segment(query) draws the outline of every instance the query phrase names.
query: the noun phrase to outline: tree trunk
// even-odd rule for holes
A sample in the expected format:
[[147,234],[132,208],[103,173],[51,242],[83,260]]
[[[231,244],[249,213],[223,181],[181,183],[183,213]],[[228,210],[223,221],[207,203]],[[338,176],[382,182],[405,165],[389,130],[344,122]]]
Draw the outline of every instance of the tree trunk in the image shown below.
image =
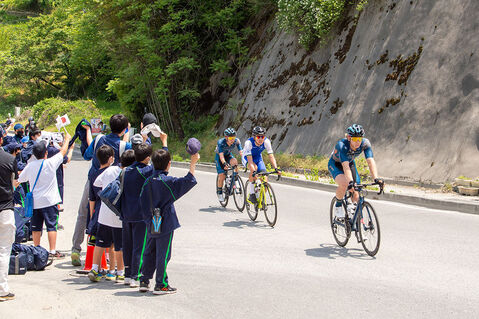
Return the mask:
[[174,125],[174,130],[177,135],[180,139],[184,139],[184,132],[181,125],[181,121],[179,116],[176,96],[177,94],[176,89],[176,85],[173,80],[169,88],[169,107],[171,112],[173,125]]

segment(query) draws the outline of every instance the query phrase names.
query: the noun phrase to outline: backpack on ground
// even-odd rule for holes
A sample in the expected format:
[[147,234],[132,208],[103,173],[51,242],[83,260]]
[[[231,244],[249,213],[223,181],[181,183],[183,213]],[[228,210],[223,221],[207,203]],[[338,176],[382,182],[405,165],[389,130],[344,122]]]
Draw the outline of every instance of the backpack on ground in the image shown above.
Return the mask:
[[[53,259],[49,259],[49,255],[48,250],[40,246],[33,246],[14,243],[12,246],[12,254],[18,254],[22,252],[33,257],[33,263],[28,263],[27,270],[42,270],[53,262]],[[26,256],[30,259],[31,257]]]
[[8,274],[11,275],[22,275],[26,273],[27,269],[27,259],[28,257],[26,253],[21,252],[16,254],[12,254],[10,257],[9,269]]

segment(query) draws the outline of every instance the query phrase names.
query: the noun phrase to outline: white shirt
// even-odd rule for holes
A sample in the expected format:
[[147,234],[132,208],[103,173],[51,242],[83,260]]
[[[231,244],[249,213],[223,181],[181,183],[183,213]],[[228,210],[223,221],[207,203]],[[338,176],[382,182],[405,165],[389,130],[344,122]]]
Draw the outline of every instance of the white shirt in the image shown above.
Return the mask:
[[[122,228],[122,223],[119,217],[109,209],[107,205],[101,203],[98,218],[98,223],[108,226],[118,228]],[[97,187],[105,188],[118,177],[121,171],[121,168],[117,166],[110,166],[101,173],[94,181],[93,185]]]
[[[50,158],[39,160],[32,156],[35,160],[29,162],[19,176],[18,180],[20,183],[29,182],[30,191],[33,191],[34,205],[34,209],[38,209],[53,206],[61,202],[61,198],[59,193],[56,172],[60,165],[62,165],[64,156],[60,153],[58,153]],[[35,181],[41,166],[42,162],[44,163],[36,185],[35,186]]]

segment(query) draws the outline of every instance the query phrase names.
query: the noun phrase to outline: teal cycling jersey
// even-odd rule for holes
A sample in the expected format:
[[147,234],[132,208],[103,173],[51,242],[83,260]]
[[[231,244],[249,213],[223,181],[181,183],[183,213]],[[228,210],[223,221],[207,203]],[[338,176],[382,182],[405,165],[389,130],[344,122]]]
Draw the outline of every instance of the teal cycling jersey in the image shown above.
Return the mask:
[[227,138],[223,138],[218,140],[217,145],[215,151],[218,154],[222,153],[226,156],[231,154],[232,150],[233,151],[236,147],[238,151],[242,151],[241,141],[237,138],[235,138],[235,140],[232,145],[228,145],[226,139]]
[[351,149],[350,143],[346,138],[342,138],[344,139],[339,140],[336,145],[330,157],[336,162],[342,163],[343,162],[353,162],[355,158],[359,156],[363,151],[366,158],[372,158],[373,154],[370,141],[364,137],[359,147],[355,150]]

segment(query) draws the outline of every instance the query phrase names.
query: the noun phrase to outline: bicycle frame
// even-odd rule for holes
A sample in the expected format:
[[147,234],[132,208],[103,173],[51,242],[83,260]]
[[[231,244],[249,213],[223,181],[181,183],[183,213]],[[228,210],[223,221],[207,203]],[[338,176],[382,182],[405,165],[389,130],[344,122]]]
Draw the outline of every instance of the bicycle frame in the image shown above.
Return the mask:
[[232,170],[233,171],[231,177],[231,182],[229,186],[229,188],[227,188],[228,193],[227,194],[228,196],[232,194],[234,187],[235,183],[235,179],[238,174],[235,170],[236,167],[232,167],[225,170],[225,181],[224,181],[225,183],[228,176],[228,171]]

